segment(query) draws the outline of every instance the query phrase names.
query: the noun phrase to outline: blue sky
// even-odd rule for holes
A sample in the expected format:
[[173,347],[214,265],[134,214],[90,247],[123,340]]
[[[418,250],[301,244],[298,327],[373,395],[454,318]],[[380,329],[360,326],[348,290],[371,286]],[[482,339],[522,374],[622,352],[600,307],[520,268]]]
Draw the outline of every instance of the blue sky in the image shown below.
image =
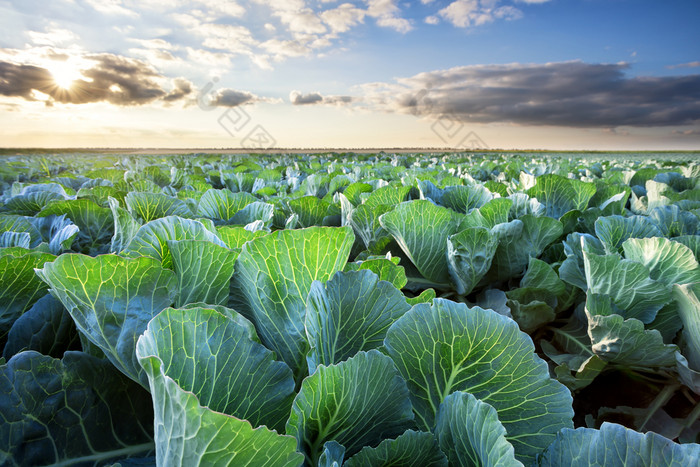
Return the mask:
[[362,0],[356,1],[254,0],[249,2],[220,0],[98,0],[0,1],[0,133],[4,146],[97,147],[471,147],[571,149],[700,149],[700,30],[696,27],[700,2],[685,0],[671,2],[620,0]]

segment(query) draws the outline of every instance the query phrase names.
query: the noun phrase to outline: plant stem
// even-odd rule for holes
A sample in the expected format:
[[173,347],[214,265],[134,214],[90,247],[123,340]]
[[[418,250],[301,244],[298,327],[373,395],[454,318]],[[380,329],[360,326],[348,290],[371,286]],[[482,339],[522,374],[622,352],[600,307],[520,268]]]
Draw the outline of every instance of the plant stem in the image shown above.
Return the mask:
[[669,385],[664,387],[652,402],[648,408],[647,414],[643,422],[639,427],[639,431],[643,430],[645,426],[656,412],[662,408],[671,398],[676,391],[680,386],[680,384],[675,384],[673,385]]

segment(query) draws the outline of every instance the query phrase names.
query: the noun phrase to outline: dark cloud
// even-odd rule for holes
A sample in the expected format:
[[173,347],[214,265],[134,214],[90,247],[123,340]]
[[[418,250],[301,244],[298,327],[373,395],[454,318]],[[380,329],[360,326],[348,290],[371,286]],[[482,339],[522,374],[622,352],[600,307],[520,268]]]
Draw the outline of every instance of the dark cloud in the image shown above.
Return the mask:
[[527,65],[517,64],[503,65],[467,66],[418,74],[412,77],[398,80],[398,84],[367,84],[368,99],[387,110],[433,117],[448,115],[460,120],[479,123],[506,122],[527,125],[547,125],[577,127],[656,126],[691,124],[700,121],[700,75],[657,77],[627,77],[628,64],[590,64],[577,61]]
[[303,94],[297,91],[292,91],[290,94],[290,100],[293,105],[298,105],[315,104],[323,102],[323,96],[319,93],[315,93]]
[[178,78],[173,81],[173,89],[165,96],[163,98],[164,101],[169,102],[177,101],[185,97],[190,94],[193,90],[192,85],[188,80],[182,78]]
[[210,106],[234,107],[248,103],[252,103],[256,101],[261,100],[255,95],[245,91],[240,91],[232,89],[221,89],[214,94],[209,104]]
[[79,104],[103,101],[122,106],[141,105],[162,99],[168,102],[174,102],[187,96],[192,90],[191,84],[182,78],[174,80],[174,89],[166,91],[158,81],[163,81],[163,76],[145,62],[111,54],[94,54],[83,57],[93,65],[80,71],[84,79],[75,80],[69,90],[57,85],[50,71],[43,67],[0,61],[0,95],[22,97],[28,100],[34,100],[33,91],[39,91],[49,96],[51,102]]
[[324,104],[339,105],[352,103],[353,99],[351,96],[324,96],[317,92],[303,94],[298,91],[292,91],[290,94],[290,102],[294,105]]

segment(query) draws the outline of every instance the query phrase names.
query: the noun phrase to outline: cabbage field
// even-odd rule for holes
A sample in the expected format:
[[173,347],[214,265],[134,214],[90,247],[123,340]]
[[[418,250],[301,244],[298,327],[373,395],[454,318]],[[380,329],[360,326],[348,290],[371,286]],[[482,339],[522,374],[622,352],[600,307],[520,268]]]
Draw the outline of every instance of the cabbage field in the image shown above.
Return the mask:
[[700,466],[700,165],[695,154],[555,154],[522,153],[380,154],[189,155],[41,154],[5,155],[0,161],[0,466],[80,465],[245,466]]

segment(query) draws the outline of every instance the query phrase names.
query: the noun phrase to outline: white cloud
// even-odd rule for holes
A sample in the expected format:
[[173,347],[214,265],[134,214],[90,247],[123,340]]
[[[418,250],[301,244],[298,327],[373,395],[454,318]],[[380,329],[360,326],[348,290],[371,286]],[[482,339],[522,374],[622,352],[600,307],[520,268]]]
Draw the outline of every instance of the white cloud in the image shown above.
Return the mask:
[[239,54],[247,54],[251,53],[251,47],[257,45],[258,41],[254,39],[253,35],[249,29],[243,26],[237,26],[226,24],[204,22],[192,15],[184,14],[173,14],[172,17],[195,35],[203,38],[202,45],[208,48],[227,51],[228,53]]
[[347,32],[351,27],[363,22],[366,13],[364,10],[357,8],[351,3],[343,3],[336,8],[324,11],[320,15],[322,19],[331,29],[335,33],[340,33]]
[[138,13],[124,6],[124,2],[120,0],[85,0],[85,2],[91,6],[97,11],[106,15],[120,15],[132,17],[139,17]]
[[151,50],[155,50],[157,49],[170,51],[179,49],[179,46],[178,46],[160,38],[154,39],[129,39],[130,41],[135,42],[142,46],[144,48]]
[[399,16],[400,12],[400,9],[397,5],[397,0],[365,0],[368,6],[367,13],[368,16],[375,18],[378,25],[384,27],[388,27],[402,33],[405,33],[413,29],[410,21]]
[[213,52],[203,49],[198,49],[187,47],[186,49],[187,55],[187,59],[201,65],[206,65],[207,67],[219,69],[227,69],[231,67],[232,63],[232,55],[224,52]]
[[253,0],[257,3],[264,4],[270,7],[272,11],[272,15],[278,18],[287,28],[291,33],[300,33],[317,34],[324,33],[326,29],[320,18],[314,11],[307,7],[303,0]]
[[53,24],[46,28],[45,32],[29,31],[27,33],[32,43],[36,45],[61,46],[66,46],[76,42],[79,40],[79,36],[75,33],[69,30],[60,28]]
[[245,8],[230,0],[196,0],[200,3],[207,6],[210,10],[223,16],[242,17],[245,13]]
[[435,25],[439,24],[440,20],[437,16],[432,15],[427,17],[424,20],[426,24]]
[[496,19],[514,20],[522,17],[522,11],[512,6],[499,6],[500,0],[456,0],[438,12],[441,17],[457,27],[465,28],[475,26],[480,26],[492,22]]
[[275,60],[280,60],[287,57],[298,57],[306,55],[311,51],[309,47],[297,40],[285,40],[271,39],[260,44],[260,47],[269,53],[275,56]]

